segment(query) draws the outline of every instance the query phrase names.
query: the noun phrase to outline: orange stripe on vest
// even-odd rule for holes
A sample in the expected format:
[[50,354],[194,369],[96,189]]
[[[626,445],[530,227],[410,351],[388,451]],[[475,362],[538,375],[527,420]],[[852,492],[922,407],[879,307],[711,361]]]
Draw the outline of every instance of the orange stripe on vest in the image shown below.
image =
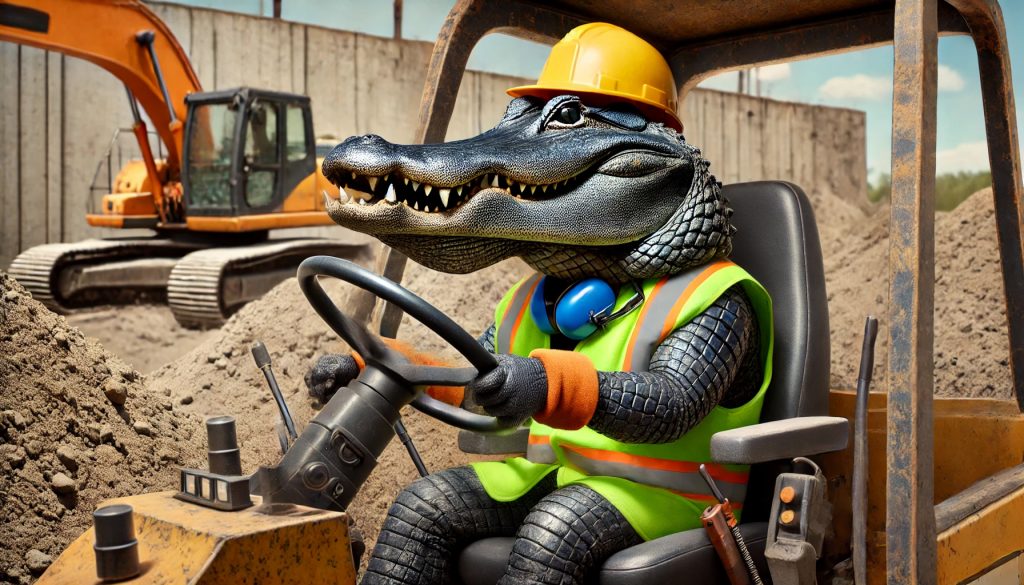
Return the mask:
[[680,313],[688,300],[700,285],[718,271],[734,264],[728,261],[719,261],[710,265],[698,276],[689,284],[673,305],[666,318],[659,336],[658,342],[659,344],[671,334],[675,329],[676,321]]
[[527,312],[536,289],[542,280],[543,279],[537,279],[531,287],[526,297],[526,301],[521,308],[514,322],[510,337],[509,348],[498,348],[502,351],[511,354],[513,350],[514,341],[516,338],[518,331],[523,319]]
[[650,301],[655,297],[667,281],[669,277],[665,277],[658,281],[653,288],[650,294],[642,306],[640,315],[632,332],[629,341],[621,367],[622,371],[630,371],[631,367],[633,351],[636,345],[637,338],[642,328],[641,326],[643,322],[647,312],[652,304]]
[[[573,451],[586,458],[624,464],[651,469],[681,473],[698,473],[699,463],[649,457],[620,452],[583,447],[560,442],[559,447]],[[745,484],[749,476],[749,472],[734,472],[716,464],[706,463],[705,466],[712,477],[718,480],[731,483]]]

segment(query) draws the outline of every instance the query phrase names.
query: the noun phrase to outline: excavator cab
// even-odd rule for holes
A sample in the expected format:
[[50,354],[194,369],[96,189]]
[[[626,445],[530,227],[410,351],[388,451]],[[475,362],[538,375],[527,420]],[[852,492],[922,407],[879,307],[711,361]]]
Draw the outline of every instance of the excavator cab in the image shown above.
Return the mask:
[[187,108],[182,179],[186,216],[234,216],[267,213],[280,208],[301,182],[316,171],[316,159],[310,102],[306,96],[246,88],[191,94],[186,99]]

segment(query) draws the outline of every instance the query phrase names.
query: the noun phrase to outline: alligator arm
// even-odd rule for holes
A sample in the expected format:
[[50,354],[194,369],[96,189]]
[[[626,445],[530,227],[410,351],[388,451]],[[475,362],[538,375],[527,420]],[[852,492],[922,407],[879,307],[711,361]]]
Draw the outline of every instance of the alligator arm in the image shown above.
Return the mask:
[[717,405],[740,405],[756,394],[762,376],[759,355],[759,330],[750,302],[740,286],[734,286],[728,290],[710,307],[687,324],[669,335],[655,351],[648,372],[599,372],[599,396],[596,411],[588,426],[609,437],[629,443],[661,443],[675,440],[699,423]]

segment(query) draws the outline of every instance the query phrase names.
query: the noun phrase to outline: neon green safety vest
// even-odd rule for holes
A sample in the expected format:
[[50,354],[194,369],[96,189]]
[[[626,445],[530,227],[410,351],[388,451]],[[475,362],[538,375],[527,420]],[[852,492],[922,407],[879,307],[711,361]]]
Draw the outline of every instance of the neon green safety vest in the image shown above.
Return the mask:
[[[534,421],[531,426],[527,457],[472,464],[489,496],[501,502],[519,499],[550,472],[557,472],[557,487],[579,482],[590,487],[614,504],[642,537],[648,540],[700,526],[699,515],[714,499],[696,469],[705,462],[713,478],[738,511],[745,497],[749,466],[710,464],[710,437],[716,432],[758,423],[765,391],[770,381],[773,338],[771,300],[764,288],[743,269],[729,261],[720,261],[668,277],[643,281],[644,305],[580,342],[574,350],[588,356],[599,371],[647,371],[654,351],[666,337],[704,311],[731,286],[740,284],[750,298],[760,326],[764,378],[758,393],[746,403],[734,408],[716,407],[697,425],[674,442],[659,444],[633,444],[616,441],[587,427],[572,431],[555,429]],[[538,328],[530,316],[529,301],[542,276],[536,274],[517,283],[500,302],[495,312],[495,351],[526,356],[534,349],[550,347],[550,338]],[[635,292],[628,287],[622,287],[614,309],[620,309]]]

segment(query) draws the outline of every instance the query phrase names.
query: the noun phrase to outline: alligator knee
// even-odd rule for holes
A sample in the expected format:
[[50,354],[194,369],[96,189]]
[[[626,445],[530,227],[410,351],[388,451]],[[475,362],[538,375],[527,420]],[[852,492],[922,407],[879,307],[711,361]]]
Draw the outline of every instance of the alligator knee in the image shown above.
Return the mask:
[[603,497],[589,487],[574,484],[558,490],[543,498],[529,513],[518,531],[507,571],[499,584],[506,585],[525,583],[562,584],[582,582],[586,573],[613,553],[641,542],[641,538],[617,509]]

